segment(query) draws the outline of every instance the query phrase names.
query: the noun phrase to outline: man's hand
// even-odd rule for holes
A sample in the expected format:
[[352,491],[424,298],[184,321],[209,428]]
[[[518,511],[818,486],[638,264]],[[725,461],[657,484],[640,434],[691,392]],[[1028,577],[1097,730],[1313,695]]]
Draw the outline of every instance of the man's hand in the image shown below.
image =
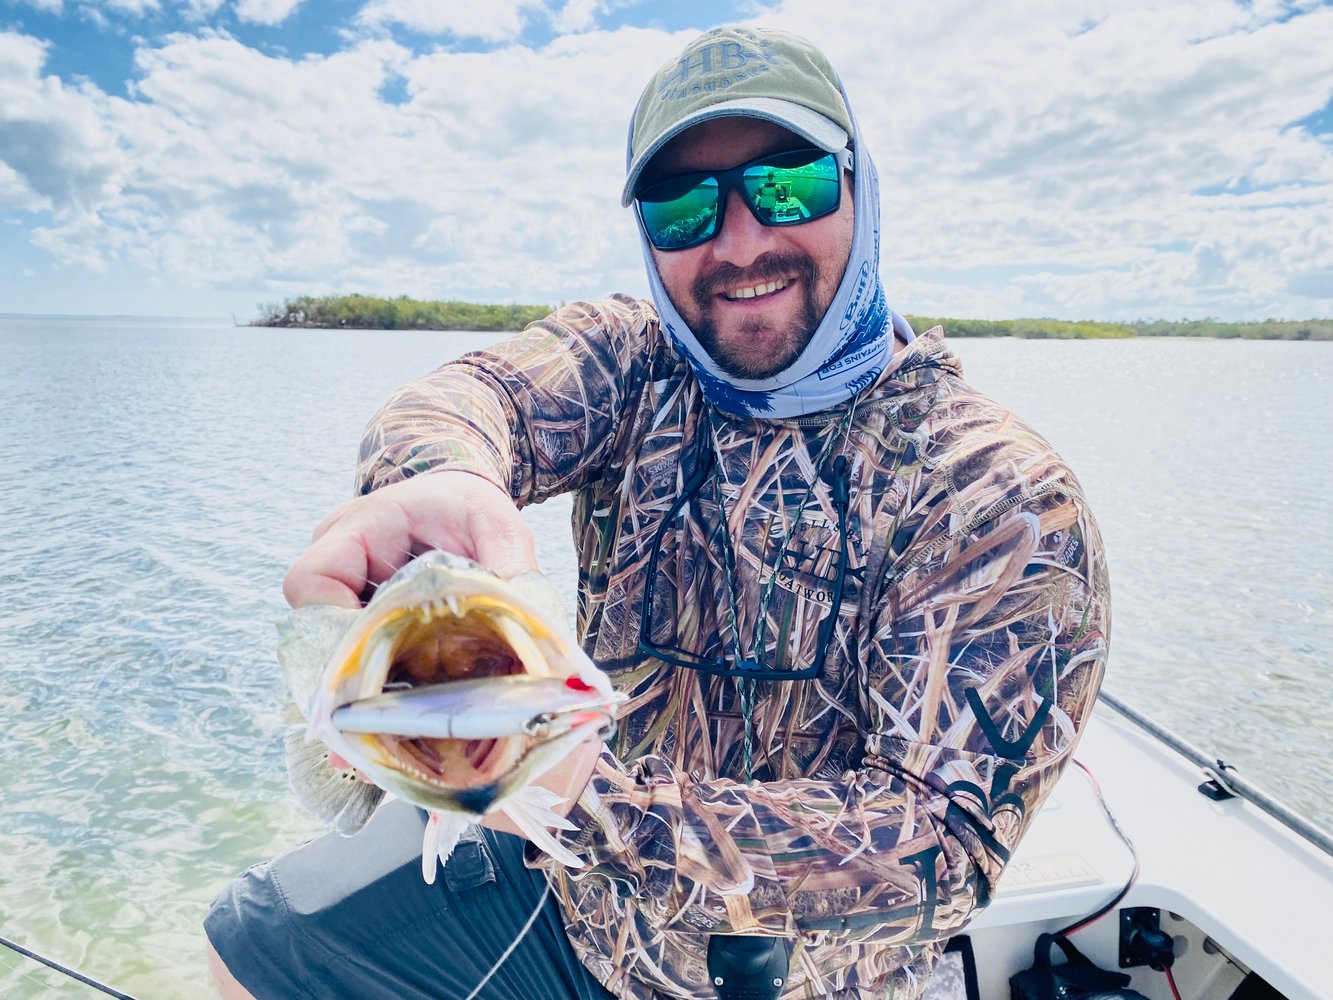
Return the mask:
[[293,565],[284,580],[284,594],[291,607],[318,604],[360,608],[360,598],[370,585],[381,584],[416,555],[433,548],[468,557],[506,579],[537,569],[532,536],[510,497],[487,480],[466,472],[443,471],[423,474],[366,494],[340,506],[315,529],[311,546]]

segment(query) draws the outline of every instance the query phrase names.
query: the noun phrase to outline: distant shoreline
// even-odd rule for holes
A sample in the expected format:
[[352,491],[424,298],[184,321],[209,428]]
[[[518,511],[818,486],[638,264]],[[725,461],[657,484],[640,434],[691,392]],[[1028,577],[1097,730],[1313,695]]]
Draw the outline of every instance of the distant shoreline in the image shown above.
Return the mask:
[[[353,329],[505,332],[519,330],[551,313],[553,306],[416,300],[403,296],[391,299],[360,295],[301,296],[261,307],[261,315],[246,326],[301,329]],[[907,315],[908,321],[919,332],[941,324],[949,337],[1015,337],[1025,339],[1115,339],[1135,337],[1189,337],[1193,338],[1333,341],[1333,318],[1292,321],[1225,322],[1212,319],[1119,323],[1028,318],[1000,320],[981,320]]]
[[246,325],[262,327],[287,328],[467,331],[517,331],[549,314],[554,308],[548,305],[482,304],[457,301],[425,301],[411,299],[405,296],[389,299],[354,294],[339,296],[302,296],[260,307],[262,316]]

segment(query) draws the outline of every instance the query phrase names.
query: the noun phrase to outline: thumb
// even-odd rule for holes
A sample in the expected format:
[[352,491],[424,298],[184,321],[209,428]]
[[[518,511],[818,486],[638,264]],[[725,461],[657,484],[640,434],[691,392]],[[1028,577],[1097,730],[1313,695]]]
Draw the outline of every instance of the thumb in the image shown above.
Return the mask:
[[476,561],[506,579],[537,571],[534,541],[531,531],[515,506],[509,502],[476,506],[468,514],[468,527],[475,550],[474,557]]

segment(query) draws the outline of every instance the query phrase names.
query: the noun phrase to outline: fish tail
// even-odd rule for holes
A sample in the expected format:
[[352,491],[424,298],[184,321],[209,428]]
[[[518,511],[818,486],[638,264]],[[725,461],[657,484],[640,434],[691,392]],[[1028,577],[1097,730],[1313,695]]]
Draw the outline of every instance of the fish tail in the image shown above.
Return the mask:
[[329,750],[322,742],[307,740],[304,725],[288,726],[285,742],[289,781],[296,797],[303,807],[318,819],[348,837],[364,826],[384,797],[384,790],[359,779],[354,769],[338,769],[329,764]]

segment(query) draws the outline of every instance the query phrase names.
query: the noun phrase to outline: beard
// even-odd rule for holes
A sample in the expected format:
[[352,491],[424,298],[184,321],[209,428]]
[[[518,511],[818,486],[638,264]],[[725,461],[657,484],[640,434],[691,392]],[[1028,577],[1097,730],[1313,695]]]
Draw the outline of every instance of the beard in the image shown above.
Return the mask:
[[[789,367],[809,344],[829,303],[817,303],[815,297],[819,272],[814,260],[808,255],[796,252],[770,252],[757,257],[750,266],[743,268],[725,262],[695,281],[690,289],[696,317],[686,317],[694,336],[722,371],[736,378],[759,379],[770,377]],[[768,281],[788,278],[795,274],[802,299],[795,315],[779,332],[777,348],[759,356],[747,349],[743,335],[726,344],[719,336],[713,314],[714,298],[724,289],[757,285]],[[740,323],[737,333],[755,335],[771,330],[771,323],[755,316]]]

